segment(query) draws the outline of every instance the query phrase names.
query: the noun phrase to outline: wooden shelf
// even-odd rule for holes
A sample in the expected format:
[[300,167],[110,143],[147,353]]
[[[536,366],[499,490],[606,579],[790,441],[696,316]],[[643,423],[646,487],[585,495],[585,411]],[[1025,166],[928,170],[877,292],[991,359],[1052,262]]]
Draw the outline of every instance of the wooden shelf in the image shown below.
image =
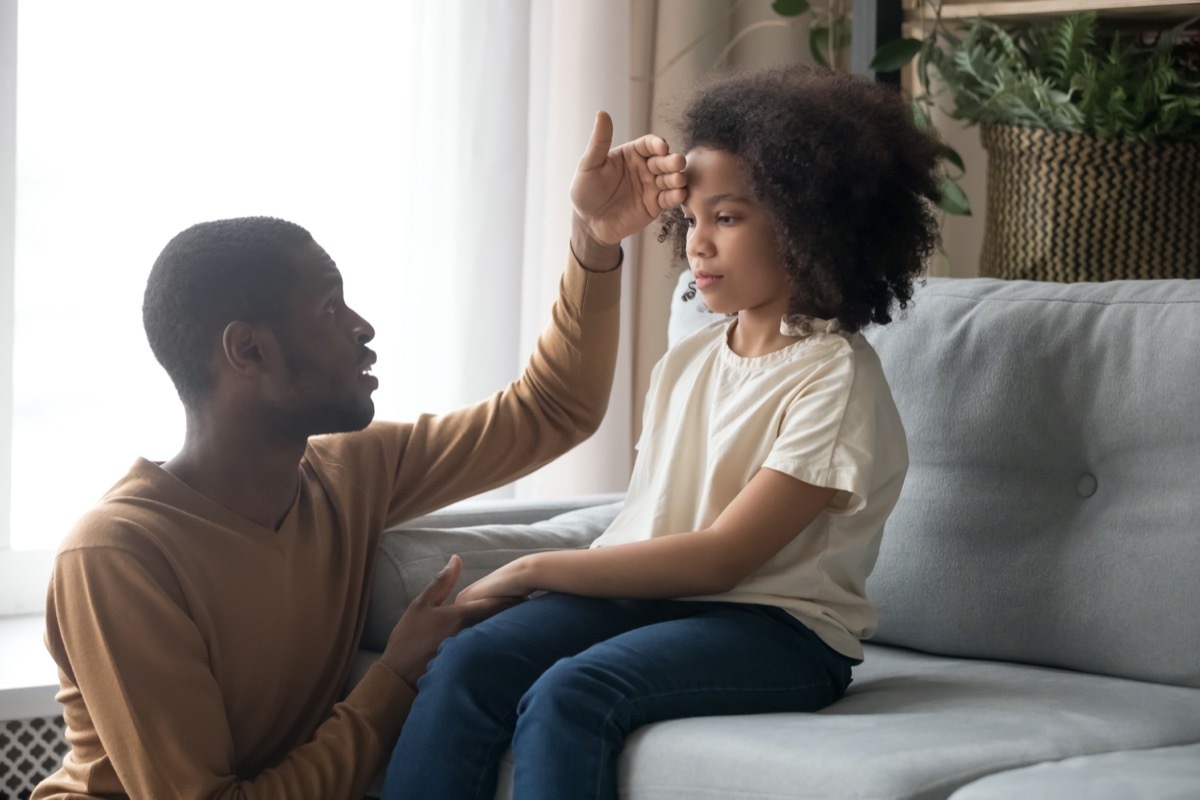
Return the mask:
[[[976,2],[969,0],[947,0],[942,5],[941,14],[944,21],[980,17],[1016,20],[1091,10],[1105,16],[1141,19],[1158,19],[1181,20],[1200,15],[1200,3],[1196,0],[1155,0],[1151,3],[1144,0],[997,0],[993,2]],[[907,12],[909,22],[934,19],[935,13],[930,3],[912,3]]]

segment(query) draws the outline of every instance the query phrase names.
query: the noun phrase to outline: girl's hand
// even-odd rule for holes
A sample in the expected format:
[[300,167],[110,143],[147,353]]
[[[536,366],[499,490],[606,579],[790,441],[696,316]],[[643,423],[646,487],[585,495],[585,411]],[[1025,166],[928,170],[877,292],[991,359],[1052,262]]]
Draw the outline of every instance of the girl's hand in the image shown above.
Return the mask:
[[611,246],[618,245],[623,239],[640,231],[659,217],[662,211],[682,203],[687,197],[684,156],[670,152],[666,141],[656,135],[648,135],[612,149],[613,123],[608,114],[602,111],[597,113],[594,129],[586,151],[581,159],[571,187],[570,195],[576,214],[590,236],[599,244]]
[[529,556],[525,556],[501,567],[484,577],[468,586],[459,593],[455,601],[455,605],[462,605],[479,601],[493,599],[522,600],[536,588],[528,585],[527,570]]

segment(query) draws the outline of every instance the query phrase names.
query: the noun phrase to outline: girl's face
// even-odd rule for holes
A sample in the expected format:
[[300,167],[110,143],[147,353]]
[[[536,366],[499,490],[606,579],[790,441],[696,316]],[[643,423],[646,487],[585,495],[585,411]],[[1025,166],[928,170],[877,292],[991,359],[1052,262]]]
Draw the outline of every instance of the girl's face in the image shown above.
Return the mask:
[[752,197],[737,157],[725,151],[697,147],[687,154],[687,199],[681,207],[688,227],[686,253],[696,285],[709,309],[719,313],[744,313],[777,319],[788,312],[791,289],[781,259],[776,250],[772,220],[766,209]]

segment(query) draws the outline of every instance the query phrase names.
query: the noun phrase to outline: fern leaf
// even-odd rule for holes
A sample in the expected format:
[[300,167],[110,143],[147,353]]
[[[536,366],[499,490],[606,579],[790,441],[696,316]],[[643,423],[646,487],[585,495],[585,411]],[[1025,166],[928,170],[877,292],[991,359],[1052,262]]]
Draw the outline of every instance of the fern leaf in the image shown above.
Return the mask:
[[[987,19],[974,19],[960,36],[937,31],[937,42],[921,53],[927,68],[940,74],[945,88],[936,95],[950,94],[953,106],[949,114],[970,123],[993,122],[1093,133],[1098,136],[1137,140],[1160,138],[1200,138],[1200,48],[1184,32],[1184,25],[1166,32],[1147,44],[1116,34],[1104,34],[1093,11],[1007,29]],[[928,85],[927,73],[922,72],[923,85]]]
[[1084,55],[1095,42],[1097,19],[1095,12],[1086,12],[1063,17],[1046,27],[1046,48],[1042,57],[1045,65],[1043,71],[1063,91],[1069,90],[1072,78],[1081,68]]

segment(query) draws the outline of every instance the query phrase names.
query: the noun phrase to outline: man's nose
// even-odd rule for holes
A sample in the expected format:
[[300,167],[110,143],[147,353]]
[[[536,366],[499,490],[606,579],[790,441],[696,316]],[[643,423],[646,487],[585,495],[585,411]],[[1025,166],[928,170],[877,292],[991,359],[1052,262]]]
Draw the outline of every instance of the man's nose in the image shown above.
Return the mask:
[[372,325],[364,318],[354,312],[356,320],[354,330],[356,341],[360,344],[365,344],[371,341],[375,336],[375,331]]

